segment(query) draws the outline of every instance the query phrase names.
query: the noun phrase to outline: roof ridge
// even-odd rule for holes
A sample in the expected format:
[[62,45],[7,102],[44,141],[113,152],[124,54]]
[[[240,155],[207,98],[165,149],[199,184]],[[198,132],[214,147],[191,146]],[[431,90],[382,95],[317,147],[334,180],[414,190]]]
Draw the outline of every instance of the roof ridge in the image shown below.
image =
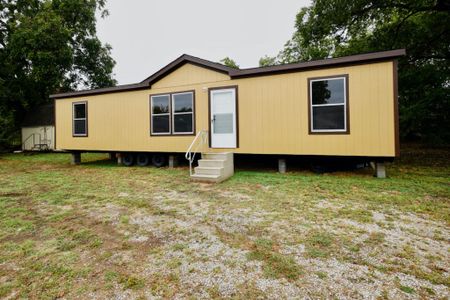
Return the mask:
[[280,71],[285,71],[316,67],[333,65],[354,63],[386,59],[393,58],[405,55],[405,49],[396,49],[394,50],[381,51],[375,52],[371,52],[339,57],[314,60],[292,63],[269,66],[261,67],[248,68],[237,70],[232,70],[229,75],[232,77],[248,76],[249,75],[269,73]]
[[214,62],[187,54],[182,55],[139,83],[121,85],[113,87],[88,90],[64,93],[50,95],[50,98],[63,98],[112,92],[116,92],[141,89],[150,88],[152,84],[176,70],[185,64],[188,63],[215,71],[223,73],[233,78],[237,78],[253,76],[262,76],[279,73],[297,71],[316,68],[322,68],[342,65],[357,64],[368,62],[391,60],[395,59],[406,54],[405,49],[395,49],[386,51],[372,52],[347,56],[287,64],[243,69],[236,69]]

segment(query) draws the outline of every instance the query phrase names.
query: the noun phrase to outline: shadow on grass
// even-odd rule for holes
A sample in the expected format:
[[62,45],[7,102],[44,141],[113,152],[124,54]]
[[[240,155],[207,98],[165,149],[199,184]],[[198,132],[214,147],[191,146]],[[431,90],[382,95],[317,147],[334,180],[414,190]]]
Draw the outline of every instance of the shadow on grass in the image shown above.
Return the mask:
[[114,168],[121,167],[123,166],[118,165],[116,161],[106,158],[106,159],[91,160],[83,162],[83,159],[81,164],[82,166],[93,167],[110,168]]

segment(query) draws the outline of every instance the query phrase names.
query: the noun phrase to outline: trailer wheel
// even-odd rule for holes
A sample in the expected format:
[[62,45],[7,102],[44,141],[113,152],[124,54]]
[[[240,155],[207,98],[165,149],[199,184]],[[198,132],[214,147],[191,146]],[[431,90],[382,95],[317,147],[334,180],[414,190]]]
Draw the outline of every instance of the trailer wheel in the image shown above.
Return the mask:
[[136,158],[136,161],[137,165],[143,167],[148,165],[149,163],[149,156],[145,153],[139,153]]
[[324,166],[316,164],[314,164],[310,166],[311,171],[315,173],[316,174],[322,174],[326,173],[327,170],[326,169]]
[[123,165],[128,166],[132,166],[134,164],[135,158],[134,160],[134,155],[131,153],[127,153],[123,155],[123,157],[122,161]]
[[166,163],[166,159],[165,155],[160,154],[156,154],[152,156],[152,163],[154,166],[159,168],[160,167],[164,166]]

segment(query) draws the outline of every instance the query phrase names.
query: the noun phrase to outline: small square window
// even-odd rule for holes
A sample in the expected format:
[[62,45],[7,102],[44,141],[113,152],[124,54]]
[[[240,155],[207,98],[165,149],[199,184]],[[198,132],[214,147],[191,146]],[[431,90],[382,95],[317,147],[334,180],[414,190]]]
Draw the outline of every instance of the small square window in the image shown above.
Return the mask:
[[156,115],[152,117],[152,123],[153,133],[167,133],[171,130],[170,129],[169,115]]
[[344,85],[344,78],[339,78],[341,79],[321,80],[314,81],[311,83],[312,87],[312,105],[329,104],[343,104],[345,100],[345,96],[344,94],[345,90]]
[[74,107],[74,118],[77,119],[82,118],[86,118],[86,104],[82,103],[84,104],[75,104]]
[[337,130],[345,128],[345,122],[344,117],[345,113],[344,110],[344,106],[341,105],[337,106],[319,106],[313,107],[313,128],[317,129],[318,128],[328,130]]
[[177,133],[191,133],[192,131],[192,114],[177,114],[179,115],[174,115],[174,132]]
[[187,93],[183,94],[174,94],[173,96],[174,108],[174,112],[177,113],[192,112],[193,110],[193,97],[192,93]]
[[156,96],[152,97],[152,110],[153,114],[156,114],[169,113],[169,95],[165,95],[161,96]]

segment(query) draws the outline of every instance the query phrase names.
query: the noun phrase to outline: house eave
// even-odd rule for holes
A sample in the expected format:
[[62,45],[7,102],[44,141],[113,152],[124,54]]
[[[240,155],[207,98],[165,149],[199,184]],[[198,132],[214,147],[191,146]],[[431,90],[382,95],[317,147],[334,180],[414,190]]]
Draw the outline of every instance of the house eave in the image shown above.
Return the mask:
[[341,66],[358,65],[383,61],[391,61],[407,54],[405,49],[398,49],[386,51],[361,54],[336,58],[332,58],[312,61],[288,64],[265,67],[242,69],[235,69],[213,62],[185,54],[175,60],[149,77],[139,83],[90,90],[78,91],[49,95],[51,99],[61,99],[120,92],[150,89],[152,84],[176,70],[182,66],[189,63],[201,67],[229,75],[231,79],[262,76],[303,71],[314,69],[332,68]]

